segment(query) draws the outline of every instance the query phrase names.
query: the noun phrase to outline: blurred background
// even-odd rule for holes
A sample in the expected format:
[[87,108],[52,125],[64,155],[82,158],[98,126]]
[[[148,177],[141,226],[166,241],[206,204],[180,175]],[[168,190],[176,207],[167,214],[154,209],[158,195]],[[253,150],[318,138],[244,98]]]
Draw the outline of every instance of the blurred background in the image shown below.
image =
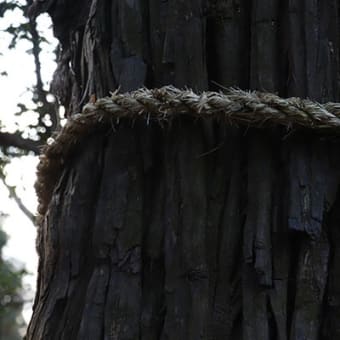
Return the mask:
[[58,45],[53,36],[50,18],[44,14],[33,20],[28,18],[27,10],[32,1],[18,0],[20,1],[0,1],[0,339],[12,340],[22,338],[30,318],[36,285],[37,257],[35,249],[36,228],[34,224],[37,202],[34,189],[35,173],[40,146],[50,138],[52,133],[62,125],[63,110],[58,104],[56,98],[49,92],[56,65],[55,61],[58,54]]

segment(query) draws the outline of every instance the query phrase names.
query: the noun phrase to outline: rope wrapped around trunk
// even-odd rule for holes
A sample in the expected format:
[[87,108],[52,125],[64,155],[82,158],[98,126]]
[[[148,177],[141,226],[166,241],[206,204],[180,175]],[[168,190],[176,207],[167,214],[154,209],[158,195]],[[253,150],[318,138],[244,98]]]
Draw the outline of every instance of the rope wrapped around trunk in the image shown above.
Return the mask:
[[91,131],[100,126],[118,124],[120,119],[125,118],[133,120],[143,117],[147,124],[152,120],[162,125],[181,115],[191,116],[195,118],[212,118],[230,125],[243,125],[251,127],[262,127],[279,125],[286,126],[289,130],[298,127],[335,135],[340,134],[340,103],[329,103],[321,104],[310,100],[293,97],[285,99],[271,93],[252,92],[231,88],[224,93],[214,92],[204,92],[197,94],[190,89],[181,90],[171,86],[167,86],[157,89],[141,89],[123,94],[115,92],[109,97],[99,99],[94,103],[89,103],[84,106],[82,113],[73,115],[51,142],[43,147],[37,171],[38,178],[35,186],[38,197],[38,224],[45,214],[52,196],[55,184],[61,174],[64,162],[70,153]]

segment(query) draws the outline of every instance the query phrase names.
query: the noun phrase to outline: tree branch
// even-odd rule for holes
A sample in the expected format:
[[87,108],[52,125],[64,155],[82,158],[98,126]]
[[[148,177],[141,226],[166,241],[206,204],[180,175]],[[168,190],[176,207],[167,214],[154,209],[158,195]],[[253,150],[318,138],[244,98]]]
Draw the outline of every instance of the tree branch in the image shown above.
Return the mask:
[[25,151],[31,151],[35,153],[37,156],[40,152],[40,148],[41,144],[39,141],[35,141],[30,139],[23,138],[18,132],[14,133],[0,132],[0,146],[7,147],[16,147]]
[[36,218],[34,214],[29,210],[18,196],[17,194],[14,186],[11,186],[6,183],[5,176],[1,170],[0,173],[0,177],[3,183],[6,187],[9,193],[10,198],[13,198],[14,200],[17,204],[20,209],[33,224],[37,223],[36,222]]
[[[41,110],[36,110],[39,114],[39,125],[44,126],[48,135],[51,135],[53,131],[57,128],[59,122],[58,119],[58,111],[56,105],[47,101],[46,95],[49,93],[44,89],[41,71],[41,65],[40,56],[41,52],[40,41],[41,38],[37,29],[36,19],[29,16],[28,19],[29,27],[29,31],[31,35],[32,50],[34,61],[35,66],[36,82],[34,94],[38,97],[32,100],[36,102],[40,101],[43,105]],[[43,118],[46,113],[51,117],[52,126],[46,126],[43,121]]]

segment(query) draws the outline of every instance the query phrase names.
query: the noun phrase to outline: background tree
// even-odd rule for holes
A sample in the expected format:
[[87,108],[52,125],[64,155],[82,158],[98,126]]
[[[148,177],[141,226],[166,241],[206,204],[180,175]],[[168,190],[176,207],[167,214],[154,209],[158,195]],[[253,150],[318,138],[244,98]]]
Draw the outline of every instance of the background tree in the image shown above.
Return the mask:
[[[137,120],[133,126],[127,121],[88,138],[65,163],[64,172],[58,181],[39,236],[40,275],[34,312],[27,335],[27,339],[211,339],[334,339],[339,337],[339,266],[338,199],[336,195],[339,169],[338,142],[299,130],[289,131],[278,127],[265,130],[226,127],[224,123],[213,121],[194,121],[184,117],[165,129]],[[337,1],[206,1],[202,0],[148,1],[68,1],[46,0],[34,2],[29,10],[33,17],[46,10],[52,16],[55,34],[62,45],[52,88],[69,115],[80,110],[92,95],[102,97],[119,87],[124,91],[167,84],[199,90],[219,88],[216,84],[275,92],[282,96],[299,96],[321,101],[339,101],[339,6]]]
[[23,304],[22,289],[22,277],[25,273],[25,271],[16,269],[11,263],[3,259],[2,254],[2,249],[5,245],[7,240],[7,236],[0,228],[0,294],[1,298],[0,303],[0,339],[17,340],[22,339],[22,332],[25,327],[24,321],[21,314]]
[[[13,89],[8,86],[2,94],[3,104],[1,111],[0,128],[0,178],[5,187],[1,186],[1,190],[8,190],[8,195],[15,200],[22,212],[34,223],[35,219],[35,211],[30,211],[19,193],[23,191],[22,183],[9,184],[8,175],[10,171],[14,169],[13,160],[24,160],[27,165],[27,156],[38,155],[41,147],[59,124],[59,116],[57,104],[50,93],[45,78],[43,80],[41,62],[42,48],[49,43],[40,32],[36,20],[26,16],[29,3],[24,0],[9,0],[0,2],[0,13],[1,27],[0,36],[1,40],[0,53],[0,76],[8,79],[9,83],[13,75],[7,70],[2,62],[6,57],[7,50],[15,50],[26,42],[27,52],[32,58],[34,68],[32,68],[32,79],[36,78],[33,86],[23,90],[31,93],[31,101],[17,102],[18,111],[12,117],[12,123],[8,124],[8,116],[13,113],[6,111],[12,93],[23,87],[25,71],[22,72],[24,76],[17,79],[17,88]],[[21,314],[23,307],[23,303],[28,303],[27,296],[27,287],[23,288],[22,279],[27,273],[23,270],[18,270],[10,261],[4,260],[1,253],[0,260],[0,339],[21,339],[24,326],[21,322],[22,318]],[[7,238],[0,227],[0,251],[4,247]],[[6,202],[1,203],[0,210],[4,211]],[[13,59],[13,63],[18,63],[18,57]],[[30,228],[28,224],[22,228]],[[22,230],[24,235],[27,230]],[[24,250],[18,249],[18,253]],[[16,126],[13,130],[14,121]],[[11,15],[14,20],[10,20]]]
[[[9,35],[11,38],[8,48],[4,46],[1,53],[5,53],[5,48],[15,49],[18,43],[24,40],[30,42],[31,48],[26,52],[31,54],[34,61],[36,82],[32,88],[26,90],[32,92],[33,111],[37,113],[37,119],[33,119],[27,125],[19,124],[16,132],[8,131],[8,127],[2,122],[0,122],[0,176],[3,182],[8,188],[10,196],[14,198],[27,217],[34,221],[34,214],[27,209],[20,198],[16,193],[15,187],[7,186],[5,169],[14,157],[18,157],[29,154],[38,155],[41,147],[51,135],[59,126],[59,120],[58,106],[50,92],[46,87],[42,78],[41,63],[41,44],[48,43],[38,30],[36,20],[27,16],[27,8],[33,2],[10,0],[4,1],[0,4],[0,18],[4,18],[9,12],[16,11],[18,16],[22,15],[23,20],[18,19],[18,23],[10,23],[2,32],[3,35]],[[29,112],[32,111],[32,107],[27,107],[27,103],[17,103],[18,111],[15,118],[20,124],[21,120],[27,121],[24,116]],[[6,70],[2,69],[1,76],[5,77],[8,75]]]

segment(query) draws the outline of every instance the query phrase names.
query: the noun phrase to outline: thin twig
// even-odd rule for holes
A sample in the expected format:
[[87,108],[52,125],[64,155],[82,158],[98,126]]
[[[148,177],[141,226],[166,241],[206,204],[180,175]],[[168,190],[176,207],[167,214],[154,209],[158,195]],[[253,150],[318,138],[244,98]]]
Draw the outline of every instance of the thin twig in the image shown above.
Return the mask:
[[9,197],[14,199],[19,208],[32,223],[35,224],[36,222],[36,217],[26,206],[19,197],[16,192],[15,186],[11,186],[6,183],[6,179],[4,174],[1,170],[0,173],[0,177],[3,183],[7,189],[9,193]]

